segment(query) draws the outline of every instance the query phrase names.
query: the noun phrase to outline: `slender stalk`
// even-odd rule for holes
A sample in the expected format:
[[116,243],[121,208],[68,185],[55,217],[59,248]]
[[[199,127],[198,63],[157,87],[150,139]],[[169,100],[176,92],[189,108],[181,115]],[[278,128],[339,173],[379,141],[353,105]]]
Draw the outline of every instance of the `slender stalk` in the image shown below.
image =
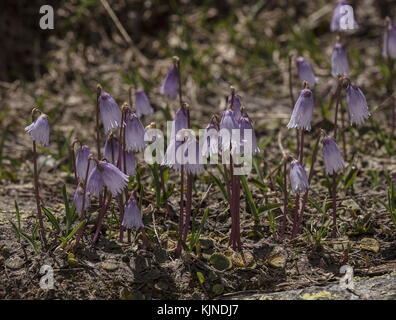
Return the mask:
[[[233,249],[233,250],[241,251],[240,228],[240,181],[239,176],[234,174],[234,164],[232,156],[230,156],[230,165],[231,193],[230,206],[231,222],[231,226],[230,243]],[[230,109],[233,110],[234,103],[235,97],[235,88],[231,85],[231,92]]]
[[[179,233],[180,241],[182,241],[183,237],[184,216],[184,165],[181,165],[180,174],[181,183],[180,186],[180,204],[179,223]],[[179,242],[176,249],[176,256],[180,255],[181,251],[181,243]]]
[[35,194],[37,209],[37,215],[39,223],[40,231],[40,235],[42,243],[45,245],[47,244],[46,241],[45,231],[42,214],[41,207],[39,191],[39,179],[37,165],[37,156],[36,143],[33,139],[33,155],[34,175],[34,184]]
[[[89,157],[84,181],[83,182],[83,199],[81,216],[81,220],[83,220],[85,217],[86,216],[85,211],[86,193],[88,176],[89,174],[90,165],[91,161],[91,157]],[[75,243],[73,247],[72,251],[75,252],[79,245],[79,243],[85,230],[86,226],[86,225],[80,229],[77,234],[76,237]]]
[[240,227],[240,179],[239,175],[234,174],[233,177],[234,180],[233,185],[233,193],[234,205],[233,203],[234,210],[234,214],[235,230],[234,239],[233,249],[238,251],[242,251],[241,250]]
[[292,71],[292,63],[293,55],[289,55],[288,62],[288,68],[289,86],[289,90],[291,102],[292,107],[294,107],[295,101],[293,90]]
[[227,165],[225,164],[223,164],[224,176],[226,187],[227,194],[228,198],[229,203],[230,202],[231,196],[231,184],[229,175]]
[[299,218],[300,194],[297,194],[295,200],[295,205],[293,219],[293,225],[292,230],[291,239],[293,239],[297,236],[299,228],[298,224],[299,220]]
[[100,135],[100,124],[99,120],[100,112],[99,105],[99,101],[102,89],[100,85],[98,85],[97,88],[96,107],[96,137],[97,151],[98,159],[101,159],[101,154]]
[[304,150],[304,129],[301,129],[300,132],[300,144],[299,157],[299,161],[302,166],[303,164],[304,152],[303,148]]
[[337,139],[338,127],[338,115],[339,107],[341,99],[342,80],[341,78],[340,78],[338,82],[338,84],[336,94],[336,105],[334,123],[334,135],[333,133],[334,139],[338,140]]
[[[187,174],[187,181],[186,202],[186,208],[185,219],[183,229],[183,241],[185,241],[186,240],[190,225],[192,209],[192,199],[193,179],[192,175],[189,171]],[[190,127],[190,112],[189,107],[186,107],[187,115],[187,125],[189,129]]]
[[334,173],[332,179],[333,180],[332,183],[333,183],[332,188],[332,208],[333,224],[332,237],[334,238],[336,237],[337,229],[337,216],[336,212],[337,208],[337,173]]
[[92,242],[93,245],[96,244],[101,230],[104,218],[105,215],[110,204],[112,198],[112,194],[110,193],[108,197],[107,201],[103,207],[102,207],[98,217],[98,219],[95,233],[93,237]]
[[[123,152],[124,144],[125,138],[124,140],[125,132],[125,125],[124,125],[126,113],[128,107],[124,104],[122,108],[121,119],[121,123],[119,137],[119,152],[117,162],[117,167],[122,171],[122,167],[121,160]],[[124,215],[124,206],[123,197],[122,193],[117,196],[117,200],[119,208],[120,214],[120,226],[119,237],[119,241],[122,242],[124,241],[124,233],[125,229],[122,225],[122,223]],[[125,203],[127,200],[127,195],[126,198]]]
[[347,155],[346,142],[346,136],[345,132],[346,128],[345,121],[345,109],[343,106],[343,104],[342,103],[340,107],[341,115],[341,134],[342,142],[343,154],[345,159],[348,159]]
[[[311,165],[309,173],[308,180],[309,185],[310,185],[313,177],[314,172],[314,168],[316,161],[319,148],[319,144],[321,136],[321,134],[319,134],[314,148],[312,158]],[[303,220],[303,216],[305,207],[308,199],[309,191],[310,190],[307,190],[303,197],[303,198],[298,218],[299,219],[298,226],[297,234],[299,233]]]
[[[183,241],[184,236],[185,214],[184,191],[184,166],[185,165],[181,164],[180,176],[181,176],[180,200],[180,206],[179,229],[179,233],[180,241]],[[181,70],[180,59],[174,55],[173,60],[174,66],[177,68],[179,81],[178,89],[179,93],[179,101],[180,107],[184,109],[186,107],[185,106],[183,102],[182,83],[181,78]],[[179,242],[176,249],[176,256],[180,255],[181,251],[181,243]],[[189,113],[187,113],[187,119],[189,122]]]
[[[293,90],[293,84],[292,65],[293,56],[294,55],[290,54],[288,60],[288,71],[289,87],[289,91],[291,102],[291,107],[293,111],[293,109],[295,104],[295,100]],[[299,153],[300,147],[299,131],[297,128],[296,134],[297,150],[297,154]]]
[[287,177],[287,163],[286,159],[284,159],[283,170],[283,177],[284,189],[283,208],[283,218],[280,237],[282,240],[284,237],[287,225],[288,197]]
[[79,143],[81,147],[81,142],[77,139],[75,139],[71,145],[70,148],[71,156],[73,167],[74,174],[75,180],[76,185],[78,185],[78,179],[77,174],[76,161],[75,152],[74,148],[76,143]]
[[[332,237],[336,237],[337,211],[337,205],[336,201],[337,193],[337,174],[335,173],[333,174],[332,185],[332,195],[333,201],[332,206],[333,224],[333,228]],[[334,124],[334,139],[338,140],[337,139],[337,133],[338,127],[337,123],[338,117],[338,111],[340,103],[341,97],[341,92],[343,80],[342,78],[339,78],[337,90],[336,95],[337,95],[335,115]]]

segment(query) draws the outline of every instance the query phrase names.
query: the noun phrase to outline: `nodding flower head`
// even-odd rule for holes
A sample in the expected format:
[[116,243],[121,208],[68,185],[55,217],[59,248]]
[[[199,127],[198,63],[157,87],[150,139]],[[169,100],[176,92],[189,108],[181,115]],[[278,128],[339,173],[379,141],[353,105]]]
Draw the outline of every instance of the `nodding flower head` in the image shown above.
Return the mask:
[[129,175],[135,175],[136,173],[136,163],[135,156],[133,152],[127,151],[125,155],[126,165],[126,174]]
[[117,164],[120,150],[119,142],[117,138],[110,134],[107,139],[105,143],[104,150],[104,158],[110,162],[114,164]]
[[307,88],[302,90],[298,99],[295,104],[290,120],[287,126],[289,128],[306,129],[304,130],[311,131],[311,120],[313,112],[314,105],[313,92]]
[[188,112],[186,108],[180,108],[176,111],[174,119],[172,123],[171,137],[175,139],[177,135],[180,130],[189,128],[188,127],[188,123],[187,112]]
[[33,121],[33,123],[26,127],[25,126],[25,131],[30,135],[32,140],[39,143],[44,146],[48,146],[49,142],[49,137],[50,129],[48,120],[48,116],[45,114],[41,114],[37,119]]
[[[240,95],[236,94],[235,93],[232,101],[232,95],[229,96],[227,100],[228,100],[228,109],[231,109],[233,112],[235,121],[239,121],[239,120],[241,116],[241,110],[240,110],[242,105],[241,101],[242,99]],[[231,105],[232,102],[232,107]]]
[[87,185],[87,191],[91,194],[96,195],[94,196],[99,196],[102,191],[104,187],[104,183],[103,178],[101,172],[98,168],[99,167],[95,166],[90,174],[88,178]]
[[231,110],[227,109],[227,110],[223,112],[222,117],[220,121],[220,130],[223,129],[230,131],[233,129],[238,129],[238,124],[235,118],[235,116],[233,112]]
[[111,95],[103,90],[102,89],[99,98],[99,107],[102,120],[104,128],[106,134],[113,130],[121,125],[121,112],[119,107]]
[[176,99],[178,94],[179,84],[179,76],[177,67],[174,65],[170,67],[163,81],[160,92],[164,95],[171,99]]
[[124,215],[122,223],[122,226],[126,228],[127,229],[135,229],[139,230],[140,228],[144,228],[144,226],[140,210],[134,198],[130,198],[126,204],[125,206]]
[[300,56],[301,57],[297,57],[296,61],[297,69],[298,76],[300,81],[302,82],[306,81],[310,87],[314,86],[316,82],[316,78],[313,69],[311,65],[307,60]]
[[385,57],[389,57],[395,59],[396,57],[396,26],[389,22],[386,27],[385,34],[384,32],[383,46],[382,55]]
[[342,169],[344,166],[344,161],[337,144],[334,138],[330,136],[326,136],[323,140],[323,157],[325,165],[325,169],[327,174],[331,175]]
[[214,123],[211,122],[206,128],[203,137],[202,153],[201,151],[202,156],[206,158],[211,157],[218,155],[219,149],[219,137],[217,127]]
[[[258,153],[261,151],[260,150],[257,145],[257,140],[253,126],[253,124],[251,120],[246,113],[245,111],[239,121],[239,129],[241,130],[240,135],[241,133],[241,146],[242,152],[243,154],[244,144],[249,143],[251,143],[251,151],[253,155]],[[246,141],[247,137],[249,137],[249,134],[246,138],[245,136],[245,130],[251,130],[251,141]]]
[[305,170],[302,166],[297,160],[293,160],[291,163],[290,174],[291,187],[294,194],[298,194],[303,193],[307,191],[309,187],[309,184],[307,176]]
[[169,141],[163,161],[161,165],[172,167],[176,162],[176,151],[179,146],[184,142],[180,141],[177,141],[177,135],[179,131],[188,128],[188,123],[187,112],[186,108],[179,108],[176,113],[174,119],[172,123],[171,131]]
[[364,123],[365,119],[369,118],[370,116],[366,99],[363,93],[360,88],[353,84],[349,84],[347,88],[346,98],[349,109],[349,112],[351,123],[359,125]]
[[121,193],[127,186],[128,182],[128,176],[119,170],[117,167],[110,163],[105,161],[99,161],[97,168],[102,176],[103,182],[113,195],[114,196]]
[[332,70],[331,72],[333,77],[337,77],[340,75],[349,75],[350,72],[348,59],[346,51],[344,47],[341,43],[337,42],[333,50],[331,58],[331,64]]
[[135,93],[135,99],[136,113],[139,118],[143,115],[148,115],[153,113],[154,112],[152,107],[151,106],[147,96],[143,89],[137,89]]
[[[76,209],[77,214],[78,212],[79,217],[81,217],[83,211],[87,210],[90,206],[90,200],[89,193],[86,193],[85,198],[85,203],[84,200],[84,191],[80,184],[79,184],[76,189],[75,194],[74,192],[73,202]],[[84,203],[84,209],[83,206],[83,201]]]
[[145,130],[143,125],[137,115],[129,109],[126,110],[125,121],[126,126],[125,131],[125,142],[127,151],[133,151],[137,152],[142,150],[145,148],[145,144],[144,140]]
[[85,145],[81,145],[76,151],[76,169],[77,177],[82,180],[85,180],[86,178],[87,171],[88,161],[90,161],[90,163],[88,175],[91,173],[94,168],[94,164],[93,160],[89,160],[89,156],[90,156],[91,152],[89,147]]
[[186,141],[178,147],[176,155],[176,160],[173,168],[179,171],[183,163],[185,172],[196,175],[203,173],[204,169],[202,157],[202,153],[200,151],[199,145],[195,137],[190,136],[187,141]]
[[[343,7],[349,5],[348,1],[344,0],[340,0],[337,4],[333,12],[332,20],[331,22],[330,29],[332,32],[341,31],[345,31],[355,29],[359,28],[358,27],[358,25],[354,19],[353,12],[354,11],[350,12],[349,7]],[[346,25],[342,26],[342,19],[344,19]],[[345,15],[349,15],[348,16],[344,18]]]
[[[224,110],[222,117],[220,121],[220,134],[221,148],[223,152],[230,151],[236,151],[235,147],[238,146],[239,141],[237,141],[238,139],[232,131],[234,129],[239,129],[239,127],[238,123],[235,119],[234,113],[230,110],[228,108],[225,112]],[[228,132],[229,136],[226,135],[226,132]]]

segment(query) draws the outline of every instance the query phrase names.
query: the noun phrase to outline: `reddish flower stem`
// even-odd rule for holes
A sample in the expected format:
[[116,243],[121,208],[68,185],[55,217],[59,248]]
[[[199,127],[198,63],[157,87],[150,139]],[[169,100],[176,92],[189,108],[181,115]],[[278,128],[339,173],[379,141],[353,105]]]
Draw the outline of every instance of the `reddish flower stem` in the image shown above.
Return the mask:
[[46,239],[42,213],[41,208],[41,202],[39,192],[39,179],[37,165],[37,156],[36,143],[33,139],[33,156],[34,176],[34,186],[35,194],[37,209],[37,216],[39,223],[40,231],[40,235],[42,243],[45,245],[47,244]]
[[[111,192],[108,197],[107,201],[104,206],[102,206],[101,210],[100,210],[97,222],[96,230],[92,240],[92,245],[96,244],[101,230],[104,218],[111,201],[112,197]],[[106,192],[105,190],[105,194],[106,196]]]

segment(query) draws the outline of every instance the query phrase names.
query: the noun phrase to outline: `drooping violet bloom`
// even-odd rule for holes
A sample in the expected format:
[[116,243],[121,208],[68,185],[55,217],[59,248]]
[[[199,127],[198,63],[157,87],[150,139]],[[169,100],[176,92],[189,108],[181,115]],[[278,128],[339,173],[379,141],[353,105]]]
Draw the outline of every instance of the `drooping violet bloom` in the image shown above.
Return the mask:
[[383,57],[387,58],[388,57],[395,59],[396,59],[396,25],[389,23],[384,34],[383,43],[383,48],[382,53]]
[[121,125],[121,112],[119,107],[111,95],[103,90],[102,90],[99,97],[99,107],[102,120],[106,134],[113,130]]
[[290,130],[292,128],[303,129],[310,131],[311,129],[311,120],[313,112],[314,104],[313,94],[311,90],[306,88],[302,90],[299,97],[296,102],[292,113],[291,118],[287,126]]
[[125,126],[126,124],[125,133],[125,142],[127,151],[132,151],[137,152],[143,150],[145,147],[145,143],[144,139],[145,131],[144,127],[136,113],[128,109],[125,115]]
[[162,165],[171,167],[176,164],[176,151],[178,147],[182,144],[182,141],[177,141],[176,137],[178,132],[183,129],[187,129],[188,127],[187,110],[184,108],[179,108],[176,113],[174,119],[172,123],[171,131],[169,139],[169,143],[163,160]]
[[173,65],[174,66],[170,67],[165,77],[160,90],[160,93],[166,96],[171,99],[176,99],[178,94],[179,84],[179,76],[177,67]]
[[200,174],[204,172],[204,168],[201,154],[198,142],[195,138],[190,138],[180,146],[178,151],[182,155],[184,159],[180,159],[182,161],[178,161],[179,159],[177,159],[176,164],[172,167],[179,171],[181,168],[181,164],[184,164],[184,170],[188,173],[192,173],[190,174],[196,175]]
[[[81,180],[85,180],[86,178],[88,162],[89,161],[88,159],[91,153],[89,147],[85,145],[81,145],[76,151],[76,169],[77,177]],[[94,168],[94,164],[93,160],[90,160],[90,163],[88,175],[91,173]]]
[[103,178],[101,172],[98,168],[99,167],[94,167],[94,168],[88,178],[87,185],[87,191],[91,194],[97,196],[99,196],[102,191],[104,187],[104,183]]
[[336,8],[334,9],[331,23],[330,28],[332,32],[339,31],[346,31],[356,29],[358,28],[358,24],[356,22],[354,18],[353,11],[349,5],[348,1],[344,0],[340,0],[342,1],[338,1]]
[[[239,121],[239,129],[241,130],[240,135],[241,133],[241,149],[243,154],[244,152],[243,150],[244,144],[251,144],[251,149],[252,155],[254,155],[260,152],[260,150],[257,145],[257,140],[251,119],[249,117],[245,111]],[[245,134],[245,130],[251,130],[251,141],[246,141]]]
[[135,175],[136,173],[136,163],[135,156],[133,152],[127,151],[125,156],[126,164],[126,174],[129,175]]
[[322,141],[323,145],[323,157],[325,165],[325,169],[327,174],[331,175],[342,169],[344,166],[344,161],[337,144],[334,138],[330,136],[326,136]]
[[26,132],[30,135],[32,140],[39,143],[44,146],[48,146],[49,142],[49,137],[50,129],[48,120],[48,116],[45,114],[41,114],[37,119],[33,121],[33,123],[26,127],[25,128],[25,132]]
[[290,175],[291,187],[294,194],[298,194],[303,193],[307,191],[309,187],[309,184],[307,176],[305,170],[297,160],[293,160],[291,163]]
[[188,125],[187,110],[184,108],[179,108],[176,113],[172,124],[171,137],[174,138],[175,138],[180,130],[189,128],[188,127]]
[[111,193],[115,196],[123,191],[127,187],[128,181],[128,176],[119,170],[117,167],[110,163],[105,161],[99,161],[97,167],[102,177],[104,183]]
[[110,134],[107,139],[105,143],[104,150],[104,158],[108,161],[116,165],[117,164],[120,150],[119,142],[117,138],[111,134]]
[[144,228],[144,225],[142,220],[142,216],[139,208],[134,198],[128,200],[127,204],[125,205],[123,221],[122,222],[122,226],[126,228],[127,229],[135,229],[139,230],[140,228]]
[[219,149],[219,138],[218,131],[215,124],[211,123],[206,127],[203,137],[203,142],[202,149],[201,153],[204,158],[213,157],[217,155],[218,155]]
[[154,111],[150,103],[146,94],[143,89],[137,89],[135,93],[135,99],[136,113],[139,118],[143,115],[148,115],[153,113]]
[[[239,121],[239,120],[241,116],[241,110],[240,110],[242,105],[241,100],[242,99],[240,95],[236,94],[234,94],[234,99],[232,102],[232,96],[229,96],[228,99],[228,109],[229,109],[233,110],[234,116],[235,121]],[[231,101],[233,105],[231,109]]]
[[236,120],[235,121],[235,116],[231,110],[227,110],[223,112],[222,117],[220,123],[220,130],[223,129],[230,131],[233,129],[238,129],[238,124]]
[[317,81],[312,67],[310,63],[304,58],[300,56],[301,57],[297,57],[296,61],[298,77],[301,82],[307,81],[310,87],[313,87]]
[[359,125],[364,123],[365,119],[369,118],[371,114],[370,114],[365,96],[364,95],[360,88],[353,84],[349,84],[347,88],[346,98],[349,109],[349,113],[351,122],[351,124],[355,124]]
[[346,51],[344,47],[341,43],[337,42],[333,50],[331,58],[332,75],[333,77],[337,77],[340,75],[349,75],[350,72],[348,59]]
[[[229,110],[224,111],[222,117],[220,121],[220,135],[222,151],[226,151],[231,150],[232,147],[238,145],[239,141],[235,141],[234,138],[239,139],[234,136],[231,130],[235,129],[239,129],[238,123],[235,119],[234,114],[231,110],[227,109]],[[228,139],[224,136],[227,131],[229,135]]]
[[[83,207],[84,191],[80,184],[78,185],[73,198],[73,202],[76,209],[76,211],[79,217],[81,217],[83,211]],[[89,209],[90,205],[90,199],[88,191],[85,196],[84,210],[85,210]]]

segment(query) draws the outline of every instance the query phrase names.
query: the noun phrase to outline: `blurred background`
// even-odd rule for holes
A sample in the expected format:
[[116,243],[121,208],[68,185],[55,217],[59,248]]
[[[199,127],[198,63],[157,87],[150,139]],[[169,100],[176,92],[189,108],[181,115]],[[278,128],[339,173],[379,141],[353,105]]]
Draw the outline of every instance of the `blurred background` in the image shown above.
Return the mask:
[[[324,99],[335,83],[330,74],[330,57],[337,35],[330,32],[331,15],[338,1],[318,0],[237,1],[231,0],[206,1],[122,0],[72,0],[66,1],[42,0],[2,0],[0,6],[0,34],[2,41],[0,53],[0,127],[7,128],[0,143],[2,154],[12,151],[12,156],[23,157],[30,144],[22,129],[29,121],[31,107],[38,106],[49,115],[53,126],[53,139],[56,143],[53,152],[58,152],[58,159],[63,159],[63,148],[74,135],[91,143],[94,137],[94,123],[92,119],[97,82],[112,94],[120,105],[128,99],[128,90],[131,86],[145,88],[156,113],[144,122],[155,121],[161,125],[165,118],[169,119],[177,106],[176,102],[169,101],[159,94],[160,84],[175,54],[181,58],[183,83],[186,99],[192,107],[192,126],[205,126],[213,112],[220,113],[224,108],[224,98],[231,84],[237,88],[254,120],[259,136],[270,135],[287,124],[291,109],[288,86],[288,58],[290,54],[303,55],[313,66],[319,81],[317,88],[318,97]],[[381,53],[382,39],[386,15],[396,19],[396,0],[361,0],[350,2],[354,9],[355,17],[360,26],[358,30],[343,34],[341,41],[347,46],[352,72],[351,79],[364,89],[371,109],[385,100],[385,83],[389,73]],[[40,5],[51,4],[55,13],[53,30],[39,29]],[[322,103],[321,118],[329,118],[329,109]],[[295,95],[301,86],[294,73]],[[382,121],[380,113],[376,118]]]

